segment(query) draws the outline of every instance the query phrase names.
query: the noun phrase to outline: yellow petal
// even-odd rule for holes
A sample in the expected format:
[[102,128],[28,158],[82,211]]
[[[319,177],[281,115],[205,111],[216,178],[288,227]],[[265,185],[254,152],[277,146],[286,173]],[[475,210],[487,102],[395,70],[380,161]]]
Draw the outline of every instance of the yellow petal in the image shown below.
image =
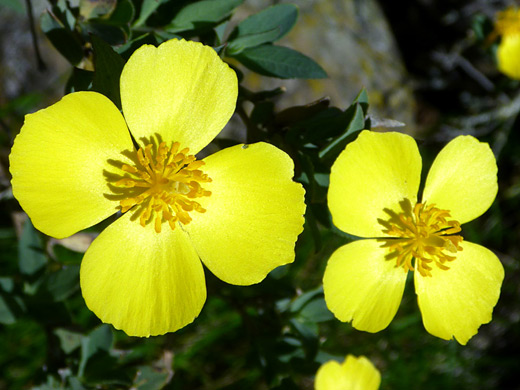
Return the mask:
[[341,247],[334,252],[328,262],[323,279],[323,284],[326,303],[328,307],[340,321],[347,322],[351,321],[355,329],[371,332],[377,332],[387,327],[395,315],[402,299],[407,273],[401,267],[395,268],[395,261],[385,259],[389,249],[380,247],[381,243],[374,240],[368,239],[353,242]]
[[157,47],[145,45],[135,51],[123,69],[121,77],[121,100],[124,114],[130,129],[137,141],[142,143],[141,137],[148,138],[157,133],[168,143],[173,141],[180,142],[181,148],[190,147],[190,154],[195,154],[208,144],[223,128],[234,112],[238,91],[236,74],[221,60],[213,49],[200,43],[174,39],[166,42]]
[[422,162],[416,143],[410,136],[398,133],[378,133],[367,131],[363,131],[354,142],[350,143],[333,164],[331,170],[328,203],[334,224],[340,229],[350,234],[362,237],[381,237],[387,235],[382,232],[383,227],[378,223],[378,219],[388,220],[389,216],[383,209],[389,209],[398,213],[402,211],[398,203],[406,199],[415,205],[419,187]]
[[113,169],[107,160],[120,157],[120,151],[134,148],[123,117],[111,101],[102,95],[94,92],[77,92],[66,96],[54,105],[27,116],[20,133],[16,138],[10,156],[10,171],[12,175],[13,194],[30,217],[35,227],[48,235],[58,238],[70,236],[80,230],[95,224],[116,212],[118,203],[108,199],[104,195],[110,193],[104,173]]
[[510,78],[520,80],[520,34],[511,34],[507,35],[504,35],[498,47],[497,51],[498,69]]
[[320,366],[317,372],[315,380],[315,390],[351,390],[349,378],[346,375],[346,374],[342,365],[336,361],[330,361]]
[[208,211],[204,213],[190,213],[194,220],[185,226],[203,262],[218,278],[229,283],[239,285],[248,285],[260,282],[270,271],[279,266],[294,261],[294,247],[296,239],[303,229],[305,207],[304,200],[304,191],[301,185],[292,181],[293,171],[293,162],[286,153],[271,145],[263,143],[248,145],[239,145],[222,150],[205,159],[206,164],[201,169],[212,179],[211,183],[204,184],[204,188],[212,192],[210,197],[200,198],[202,206]]
[[349,354],[342,365],[335,361],[330,361],[322,365],[318,370],[315,381],[315,390],[378,390],[381,381],[381,377],[379,372],[367,358],[363,356],[357,358]]
[[205,280],[202,265],[185,232],[178,228],[172,231],[169,227],[157,235],[152,224],[142,227],[137,220],[131,220],[131,215],[127,213],[106,229],[94,241],[86,253],[81,265],[80,279],[82,293],[87,305],[103,322],[108,323],[132,336],[146,337],[175,331],[192,322],[202,309],[206,296]]
[[424,325],[427,331],[433,335],[446,340],[454,338],[461,344],[465,345],[471,337],[476,334],[480,325],[490,322],[492,318],[492,311],[498,300],[504,273],[503,268],[498,258],[489,250],[479,245],[465,241],[461,243],[463,250],[457,253],[457,258],[448,264],[450,270],[433,269],[431,277],[423,277],[415,271],[415,286]]
[[424,190],[423,201],[432,204],[441,209],[450,211],[451,217],[462,224],[472,220],[483,214],[492,204],[498,191],[497,178],[497,166],[495,158],[488,144],[480,142],[472,136],[459,136],[447,144],[436,157],[428,174]]

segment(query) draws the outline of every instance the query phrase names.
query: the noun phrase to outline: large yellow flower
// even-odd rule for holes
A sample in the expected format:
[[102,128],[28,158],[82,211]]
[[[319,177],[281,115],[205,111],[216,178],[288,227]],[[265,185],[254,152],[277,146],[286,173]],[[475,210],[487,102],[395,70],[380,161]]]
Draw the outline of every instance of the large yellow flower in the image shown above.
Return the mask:
[[381,381],[381,377],[379,372],[370,361],[365,356],[356,357],[352,355],[348,355],[342,365],[336,361],[330,361],[322,365],[317,372],[315,380],[315,390],[378,390]]
[[125,66],[121,76],[121,99],[124,115],[105,97],[95,92],[79,92],[68,95],[52,106],[27,116],[10,155],[13,193],[39,230],[56,238],[66,237],[95,224],[119,211],[124,214],[104,230],[85,253],[80,272],[81,289],[87,305],[101,320],[135,336],[157,335],[176,330],[193,321],[203,306],[206,296],[204,273],[200,259],[217,277],[231,284],[248,285],[260,282],[273,268],[294,261],[294,243],[302,230],[304,209],[303,188],[292,180],[294,163],[284,152],[266,143],[229,147],[199,161],[194,156],[218,134],[234,112],[238,91],[236,75],[217,55],[213,49],[200,43],[172,40],[157,47],[146,45],[136,51]]
[[509,8],[497,14],[497,19],[495,23],[495,27],[494,36],[499,35],[501,36],[501,40],[498,46],[497,53],[498,69],[510,78],[520,80],[520,10],[516,7],[509,7]]
[[463,240],[458,233],[462,224],[477,218],[489,208],[497,194],[497,168],[494,156],[488,145],[470,136],[459,136],[446,145],[436,158],[428,174],[421,202],[417,201],[422,163],[416,143],[410,136],[398,133],[377,133],[363,131],[356,140],[348,145],[332,166],[328,196],[328,202],[334,224],[343,231],[356,236],[368,238],[352,242],[335,251],[328,262],[323,281],[326,304],[338,319],[345,322],[351,321],[355,328],[370,332],[377,332],[387,327],[396,313],[401,300],[408,271],[414,270],[415,289],[425,328],[433,335],[448,340],[453,337],[463,345],[476,333],[480,325],[491,320],[492,310],[498,300],[504,273],[502,265],[496,256],[486,248]]

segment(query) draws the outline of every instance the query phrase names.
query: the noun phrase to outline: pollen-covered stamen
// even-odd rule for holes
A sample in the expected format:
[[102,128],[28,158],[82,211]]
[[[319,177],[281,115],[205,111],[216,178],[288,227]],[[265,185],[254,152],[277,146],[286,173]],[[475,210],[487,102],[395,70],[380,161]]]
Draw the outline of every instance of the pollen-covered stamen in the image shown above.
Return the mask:
[[386,240],[382,247],[389,247],[392,257],[396,257],[396,266],[402,266],[406,271],[414,269],[411,259],[415,258],[415,267],[422,276],[431,276],[432,265],[435,264],[439,269],[448,270],[447,263],[456,259],[455,253],[463,249],[460,245],[463,239],[461,235],[453,235],[461,231],[460,225],[456,220],[451,220],[449,211],[436,208],[434,204],[428,205],[417,203],[411,212],[404,212],[384,223],[385,228],[383,232],[395,238]]
[[138,205],[136,212],[140,212],[139,219],[140,224],[144,226],[153,220],[156,233],[161,232],[163,222],[167,221],[171,229],[175,229],[177,221],[187,225],[192,219],[188,213],[195,211],[203,214],[206,210],[194,199],[210,196],[211,192],[204,189],[201,184],[211,182],[211,178],[200,169],[205,163],[200,160],[196,160],[195,156],[189,154],[189,149],[185,148],[179,151],[180,144],[175,141],[170,148],[162,141],[154,154],[153,145],[149,144],[137,151],[137,163],[133,166],[125,164],[120,168],[126,173],[125,177],[117,181],[115,185],[122,188],[143,189],[138,194],[119,201],[123,213]]

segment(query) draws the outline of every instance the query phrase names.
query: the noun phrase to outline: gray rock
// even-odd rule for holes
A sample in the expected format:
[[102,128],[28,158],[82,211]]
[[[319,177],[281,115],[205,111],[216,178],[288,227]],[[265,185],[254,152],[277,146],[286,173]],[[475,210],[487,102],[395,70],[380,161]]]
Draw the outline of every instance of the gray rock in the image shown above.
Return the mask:
[[[367,89],[371,105],[370,114],[376,117],[393,119],[406,124],[406,131],[414,132],[414,112],[415,106],[410,79],[405,69],[389,26],[376,0],[293,0],[300,10],[298,20],[293,30],[277,44],[296,49],[317,61],[328,72],[329,78],[322,80],[279,80],[248,73],[244,84],[254,90],[274,88],[283,85],[288,89],[279,102],[280,109],[295,105],[307,104],[324,96],[330,96],[332,105],[342,108],[347,108],[363,86]],[[233,19],[238,21],[266,7],[266,1],[253,0],[244,2]],[[273,0],[272,4],[279,3]]]

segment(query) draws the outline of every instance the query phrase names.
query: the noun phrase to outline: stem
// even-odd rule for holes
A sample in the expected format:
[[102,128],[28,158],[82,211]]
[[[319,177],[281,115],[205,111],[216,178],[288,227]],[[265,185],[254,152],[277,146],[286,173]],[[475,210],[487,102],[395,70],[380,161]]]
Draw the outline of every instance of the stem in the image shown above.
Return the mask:
[[34,22],[34,20],[31,0],[26,0],[26,4],[28,17],[29,21],[29,25],[31,33],[33,46],[37,62],[38,70],[42,72],[46,70],[46,65],[42,59],[40,54]]
[[242,105],[238,103],[236,110],[237,113],[243,122],[246,126],[247,133],[246,137],[246,141],[248,144],[260,141],[262,137],[259,130],[255,124],[251,122],[249,118]]

